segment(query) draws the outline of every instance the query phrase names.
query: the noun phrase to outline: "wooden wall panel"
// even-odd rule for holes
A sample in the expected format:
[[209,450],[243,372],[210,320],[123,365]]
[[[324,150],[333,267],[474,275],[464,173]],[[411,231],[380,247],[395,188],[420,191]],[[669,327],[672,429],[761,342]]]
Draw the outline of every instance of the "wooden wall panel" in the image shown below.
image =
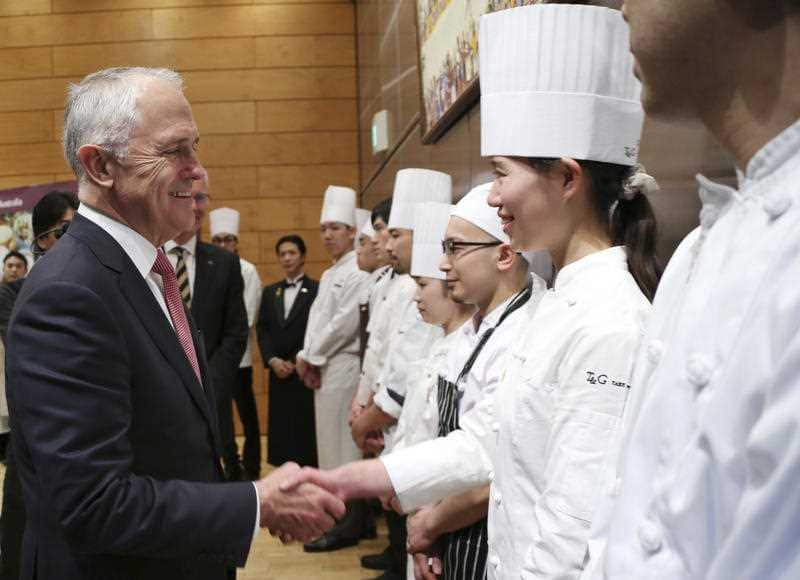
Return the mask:
[[[322,195],[330,183],[359,188],[357,137],[354,4],[346,0],[5,0],[0,3],[0,189],[74,178],[62,156],[60,138],[67,85],[94,71],[113,66],[169,67],[181,71],[201,136],[199,154],[210,175],[211,208],[227,206],[241,211],[240,253],[256,265],[264,285],[282,277],[273,246],[281,235],[298,231],[308,243],[307,272],[317,280],[329,263],[317,231]],[[255,382],[259,404],[263,407],[268,387],[256,355]],[[208,222],[201,232],[208,239]]]

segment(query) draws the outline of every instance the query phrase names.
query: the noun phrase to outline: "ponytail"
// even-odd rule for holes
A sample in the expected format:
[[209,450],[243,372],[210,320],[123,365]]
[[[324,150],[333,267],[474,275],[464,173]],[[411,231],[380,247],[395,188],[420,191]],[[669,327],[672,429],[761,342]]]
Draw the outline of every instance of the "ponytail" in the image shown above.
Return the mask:
[[[576,160],[589,175],[593,193],[592,199],[597,220],[608,229],[610,239],[614,245],[623,245],[626,250],[629,271],[648,300],[652,301],[663,269],[656,255],[657,223],[652,207],[646,195],[638,188],[631,189],[630,183],[637,172],[637,168],[597,161]],[[546,173],[558,163],[559,159],[549,158],[527,158],[528,163],[536,170]]]
[[652,301],[663,269],[656,255],[657,223],[650,201],[643,191],[629,189],[628,185],[636,174],[638,168],[593,161],[579,161],[582,167],[589,172],[594,194],[594,204],[598,220],[608,225],[610,236],[613,244],[624,246],[627,254],[629,271],[648,300]]

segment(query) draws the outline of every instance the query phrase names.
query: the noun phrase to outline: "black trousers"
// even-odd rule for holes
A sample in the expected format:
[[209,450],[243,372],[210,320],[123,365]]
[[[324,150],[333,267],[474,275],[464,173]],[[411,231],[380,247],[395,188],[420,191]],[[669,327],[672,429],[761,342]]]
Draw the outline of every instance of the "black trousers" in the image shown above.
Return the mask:
[[406,522],[407,516],[400,515],[393,511],[385,511],[390,545],[392,553],[392,564],[390,571],[400,575],[405,579],[407,570],[407,552],[406,547],[407,533]]
[[21,550],[26,518],[22,489],[12,444],[9,442],[7,453],[7,458],[5,476],[3,484],[2,512],[0,516],[0,580],[18,580],[20,576]]
[[234,388],[233,397],[239,417],[243,425],[245,440],[242,456],[242,463],[249,476],[257,478],[260,474],[261,454],[260,429],[257,408],[253,388],[253,367],[245,367],[238,369],[237,378]]

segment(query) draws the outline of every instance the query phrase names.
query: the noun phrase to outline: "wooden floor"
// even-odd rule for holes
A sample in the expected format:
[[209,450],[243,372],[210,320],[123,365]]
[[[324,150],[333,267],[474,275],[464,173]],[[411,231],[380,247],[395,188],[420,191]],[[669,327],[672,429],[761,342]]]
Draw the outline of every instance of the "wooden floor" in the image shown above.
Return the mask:
[[[301,544],[285,546],[265,530],[260,531],[251,550],[246,567],[238,570],[237,580],[358,580],[374,578],[381,573],[360,568],[359,558],[363,555],[382,551],[387,544],[385,522],[380,520],[378,528],[378,538],[374,540],[362,541],[358,546],[324,554],[308,554],[303,552]],[[6,469],[0,464],[0,482]],[[262,437],[262,450],[267,448]],[[0,500],[2,497],[2,489],[0,485]]]

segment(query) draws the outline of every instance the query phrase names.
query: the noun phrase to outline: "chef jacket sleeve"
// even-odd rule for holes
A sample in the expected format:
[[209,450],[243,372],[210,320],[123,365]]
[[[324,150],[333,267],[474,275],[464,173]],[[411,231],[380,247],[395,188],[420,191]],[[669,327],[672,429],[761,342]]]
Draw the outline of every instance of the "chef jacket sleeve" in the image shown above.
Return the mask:
[[321,327],[307,329],[305,345],[302,354],[303,358],[313,365],[318,366],[324,366],[328,360],[350,344],[357,338],[359,321],[359,294],[358,290],[366,273],[362,271],[354,271],[341,279],[333,281],[330,288],[334,295],[333,301],[336,306],[332,316],[327,320],[321,320]]
[[408,513],[425,505],[491,482],[493,476],[496,433],[492,426],[494,422],[494,397],[488,396],[480,400],[478,404],[460,418],[460,428],[448,435],[391,453],[380,458],[388,473],[397,497],[404,512]]
[[377,382],[378,388],[373,401],[379,408],[396,419],[400,416],[408,388],[419,376],[435,337],[435,327],[424,322],[419,315],[416,304],[412,302],[408,306],[404,319],[414,319],[409,325],[405,320],[392,338],[388,353],[388,357]]
[[522,578],[563,580],[578,578],[583,567],[592,515],[599,500],[609,454],[613,453],[635,359],[641,339],[640,326],[609,323],[605,325],[596,324],[580,330],[560,365],[544,461],[545,469],[542,489],[536,502],[533,539],[524,560]]

